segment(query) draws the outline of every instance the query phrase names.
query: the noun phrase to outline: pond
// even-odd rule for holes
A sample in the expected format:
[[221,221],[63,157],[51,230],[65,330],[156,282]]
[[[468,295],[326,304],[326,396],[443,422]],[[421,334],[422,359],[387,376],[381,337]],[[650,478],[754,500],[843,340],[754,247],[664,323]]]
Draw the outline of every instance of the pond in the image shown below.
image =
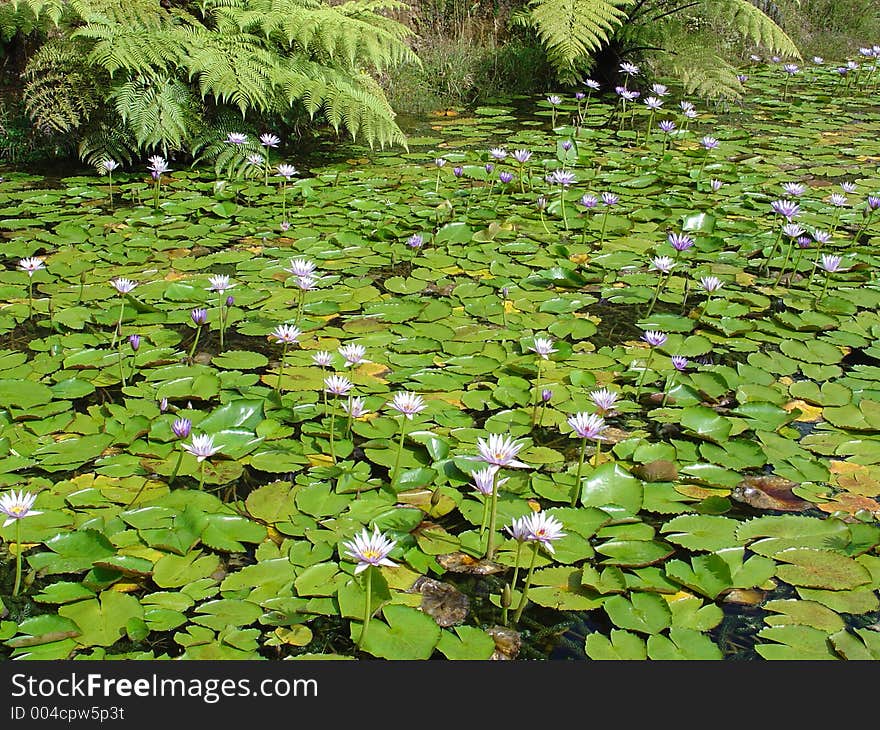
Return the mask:
[[[15,499],[37,495],[29,513],[0,527],[0,657],[19,659],[267,659],[333,657],[369,659],[877,659],[880,573],[880,288],[877,280],[880,192],[876,69],[841,74],[831,65],[808,65],[789,78],[778,63],[746,67],[743,102],[707,106],[670,83],[629,101],[605,92],[506,100],[402,121],[410,148],[377,150],[329,139],[280,153],[245,139],[228,169],[191,169],[170,158],[167,170],[151,177],[147,162],[100,176],[89,170],[5,171],[0,186],[0,224],[6,264],[0,282],[0,488]],[[246,164],[247,155],[267,152],[272,167]]]

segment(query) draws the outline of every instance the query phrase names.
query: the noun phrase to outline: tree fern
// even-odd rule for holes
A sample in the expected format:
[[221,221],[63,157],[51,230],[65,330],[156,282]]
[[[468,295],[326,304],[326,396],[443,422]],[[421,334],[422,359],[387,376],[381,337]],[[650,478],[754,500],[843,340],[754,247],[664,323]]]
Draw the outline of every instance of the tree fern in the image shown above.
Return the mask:
[[404,40],[411,32],[406,27],[381,15],[381,11],[402,9],[403,3],[352,0],[339,5],[329,6],[315,0],[253,0],[246,11],[227,8],[218,9],[216,15],[223,20],[217,25],[222,29],[232,23],[236,23],[241,30],[258,34],[310,55],[323,56],[349,67],[367,64],[379,71],[389,66],[405,62],[417,62],[417,58]]
[[110,97],[122,122],[127,126],[139,146],[144,149],[160,149],[166,157],[170,151],[183,148],[187,139],[199,106],[188,85],[180,80],[172,78],[137,77],[116,88]]
[[547,49],[549,59],[557,70],[564,71],[574,66],[576,62],[607,44],[614,31],[627,17],[624,8],[631,4],[632,0],[530,0],[530,20],[536,29],[538,36]]
[[67,3],[66,0],[12,0],[11,5],[14,10],[19,11],[22,7],[26,7],[37,18],[41,17],[46,17],[56,26],[58,26],[65,11]]
[[716,18],[727,24],[735,33],[772,52],[800,59],[800,52],[793,41],[776,22],[771,19],[765,12],[747,0],[702,0],[702,12],[706,18]]
[[37,127],[47,134],[67,134],[76,130],[86,122],[99,97],[93,73],[82,61],[82,51],[73,45],[60,39],[43,45],[30,60],[24,72],[24,82],[23,99],[27,113]]

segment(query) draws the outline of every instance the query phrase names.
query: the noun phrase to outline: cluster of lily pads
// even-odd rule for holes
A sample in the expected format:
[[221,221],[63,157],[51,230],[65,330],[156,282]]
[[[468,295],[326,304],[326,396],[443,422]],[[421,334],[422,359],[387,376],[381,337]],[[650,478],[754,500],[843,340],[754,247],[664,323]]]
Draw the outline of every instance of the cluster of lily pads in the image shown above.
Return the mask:
[[102,173],[51,179],[12,170],[0,185],[0,224],[7,267],[0,274],[0,508],[5,515],[0,583],[0,654],[14,659],[321,658],[879,658],[880,332],[876,211],[880,206],[875,50],[843,65],[754,60],[743,72],[744,102],[709,108],[654,82],[640,106],[638,65],[625,64],[623,85],[611,94],[591,80],[576,94],[512,101],[433,119],[406,151],[333,148],[334,158],[270,166],[269,153],[282,142],[268,131],[258,143],[230,134],[229,177],[151,157],[145,173],[107,161]]

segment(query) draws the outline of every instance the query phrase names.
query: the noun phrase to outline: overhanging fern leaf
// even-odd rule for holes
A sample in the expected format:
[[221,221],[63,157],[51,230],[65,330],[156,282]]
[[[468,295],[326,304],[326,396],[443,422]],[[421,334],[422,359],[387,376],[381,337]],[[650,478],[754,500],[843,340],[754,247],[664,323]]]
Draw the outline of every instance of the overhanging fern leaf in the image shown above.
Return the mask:
[[612,33],[626,18],[625,8],[632,0],[530,0],[531,20],[548,52],[548,57],[557,69],[570,68],[578,60],[587,56],[607,43]]
[[727,23],[739,35],[773,52],[800,59],[801,55],[793,40],[786,34],[784,30],[763,11],[747,0],[703,0],[702,4],[707,17],[716,17]]

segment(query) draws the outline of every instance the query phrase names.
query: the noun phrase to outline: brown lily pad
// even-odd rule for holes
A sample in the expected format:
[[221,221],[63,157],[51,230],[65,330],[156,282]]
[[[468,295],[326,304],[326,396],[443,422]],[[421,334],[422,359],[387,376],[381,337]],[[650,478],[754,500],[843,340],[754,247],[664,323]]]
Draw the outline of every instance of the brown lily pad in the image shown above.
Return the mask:
[[423,612],[431,616],[440,627],[448,627],[462,623],[466,618],[469,612],[469,598],[454,586],[448,583],[422,576],[415,581],[409,592],[422,593],[420,608]]
[[632,469],[632,473],[644,481],[651,482],[673,482],[677,480],[678,476],[678,470],[677,466],[674,462],[667,460],[655,460],[647,463],[637,465]]
[[731,490],[730,497],[738,501],[759,509],[773,510],[791,512],[799,512],[811,508],[813,504],[796,496],[791,489],[799,485],[790,480],[777,476],[749,476],[744,479],[735,487]]
[[507,627],[495,625],[485,630],[492,637],[495,642],[496,649],[490,658],[492,660],[510,660],[515,659],[521,649],[522,641],[520,634],[516,631]]
[[444,568],[452,572],[463,573],[477,575],[488,575],[504,571],[506,567],[495,562],[484,559],[478,559],[463,552],[455,552],[445,554],[437,555],[435,559]]

